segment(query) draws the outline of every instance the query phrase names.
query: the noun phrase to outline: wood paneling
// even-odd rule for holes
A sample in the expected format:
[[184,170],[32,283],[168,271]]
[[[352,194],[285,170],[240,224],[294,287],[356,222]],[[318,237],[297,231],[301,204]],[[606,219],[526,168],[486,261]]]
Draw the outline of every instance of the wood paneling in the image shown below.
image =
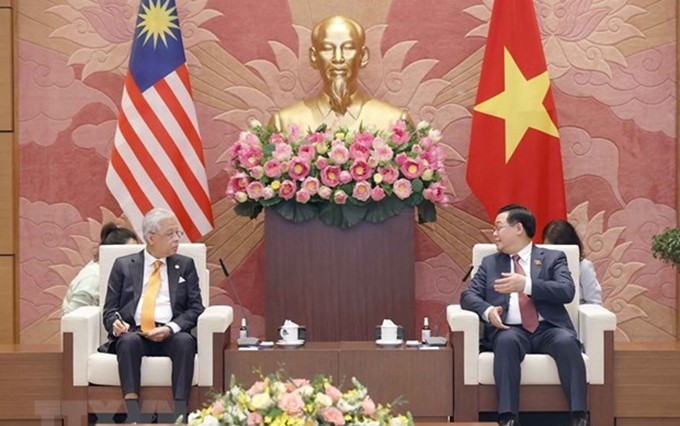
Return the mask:
[[13,127],[13,96],[12,85],[13,65],[12,18],[12,10],[8,8],[2,8],[2,2],[0,1],[0,131],[11,131]]
[[16,420],[27,419],[45,419],[48,425],[54,419],[61,416],[62,363],[62,354],[59,347],[53,346],[19,345],[0,344],[0,396],[0,421],[15,420],[11,425],[21,425]]
[[0,0],[0,8],[5,7],[11,7],[12,0]]
[[387,317],[402,327],[406,338],[414,338],[415,290],[414,212],[411,208],[392,218],[377,224],[362,222],[351,228],[328,227],[317,218],[301,223],[294,223],[283,218],[273,211],[266,210],[265,225],[266,334],[269,341],[278,338],[277,328],[288,318],[306,327],[309,341],[373,340],[374,328]]
[[14,256],[0,256],[0,344],[7,343],[14,343]]
[[13,192],[13,148],[12,133],[0,133],[0,255],[14,255],[14,250],[13,246],[14,238],[14,208],[15,206]]
[[615,414],[617,418],[656,417],[670,417],[680,419],[680,357],[680,343],[617,343],[615,349]]

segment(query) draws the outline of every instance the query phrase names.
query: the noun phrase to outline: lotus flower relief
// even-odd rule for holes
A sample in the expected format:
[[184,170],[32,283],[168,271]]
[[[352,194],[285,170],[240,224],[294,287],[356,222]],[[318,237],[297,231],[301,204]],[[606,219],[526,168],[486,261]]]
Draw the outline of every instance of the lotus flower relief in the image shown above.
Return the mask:
[[[641,31],[628,21],[635,16],[645,12],[642,8],[626,4],[628,0],[537,0],[535,4],[537,17],[548,60],[548,69],[552,80],[562,76],[571,68],[601,72],[612,78],[611,63],[626,67],[626,60],[616,45],[623,41],[633,37],[643,37]],[[466,35],[486,37],[493,4],[493,0],[483,0],[483,4],[468,8],[464,11],[484,23]]]
[[[71,54],[68,61],[69,65],[83,64],[82,80],[97,71],[111,72],[125,74],[127,67],[131,43],[134,33],[138,2],[114,0],[66,0],[65,4],[52,7],[46,10],[65,19],[68,23],[54,30],[50,37],[68,40],[81,47]],[[216,10],[204,9],[208,0],[176,0],[188,65],[192,67],[200,67],[200,61],[191,53],[190,48],[205,41],[217,41],[216,36],[208,30],[199,27],[207,21],[222,14]]]

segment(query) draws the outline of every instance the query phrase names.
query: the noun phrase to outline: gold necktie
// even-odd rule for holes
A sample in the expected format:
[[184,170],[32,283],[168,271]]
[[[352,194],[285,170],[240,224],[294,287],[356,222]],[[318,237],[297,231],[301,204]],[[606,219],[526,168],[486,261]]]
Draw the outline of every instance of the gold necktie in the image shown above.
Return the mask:
[[141,313],[141,326],[142,332],[147,332],[155,328],[155,308],[156,300],[161,284],[160,268],[163,263],[158,259],[154,264],[154,270],[151,275],[146,289],[144,295]]

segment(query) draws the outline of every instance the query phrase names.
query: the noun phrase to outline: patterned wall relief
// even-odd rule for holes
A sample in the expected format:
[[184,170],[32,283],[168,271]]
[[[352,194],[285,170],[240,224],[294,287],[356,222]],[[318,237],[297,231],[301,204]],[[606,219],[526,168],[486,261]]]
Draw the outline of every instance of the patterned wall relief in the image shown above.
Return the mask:
[[[465,182],[470,122],[493,1],[378,0],[372,1],[261,0],[257,11],[251,3],[226,0],[177,0],[205,156],[216,226],[203,240],[208,245],[212,303],[236,304],[235,321],[246,315],[255,334],[264,334],[264,279],[263,218],[251,221],[233,214],[233,205],[225,199],[224,153],[253,118],[266,124],[274,111],[319,90],[319,75],[308,64],[309,33],[316,22],[332,14],[345,14],[364,24],[371,56],[369,64],[359,75],[365,92],[407,109],[415,121],[430,120],[443,132],[447,151],[449,207],[440,209],[437,222],[416,228],[416,323],[428,315],[434,322],[448,303],[458,301],[474,242],[491,242],[487,216]],[[569,219],[576,224],[603,286],[606,306],[618,314],[617,340],[674,340],[676,282],[673,269],[650,256],[650,236],[676,223],[675,150],[676,136],[676,6],[674,0],[534,0],[559,117]],[[102,222],[125,219],[104,184],[139,0],[37,0],[18,3],[21,338],[22,342],[58,342],[60,303],[69,281],[90,258]],[[224,279],[218,260],[223,257],[231,272],[231,280]],[[262,7],[277,13],[260,14]]]

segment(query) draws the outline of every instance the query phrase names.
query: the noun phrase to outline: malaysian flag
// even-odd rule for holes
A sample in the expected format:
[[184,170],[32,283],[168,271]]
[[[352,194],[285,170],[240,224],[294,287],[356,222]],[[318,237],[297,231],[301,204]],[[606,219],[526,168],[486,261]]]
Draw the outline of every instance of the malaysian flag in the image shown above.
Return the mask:
[[121,110],[106,180],[108,187],[139,234],[143,215],[154,207],[164,207],[174,212],[189,240],[193,242],[213,229],[213,217],[207,182],[203,152],[191,90],[175,0],[141,0],[131,51],[128,74],[126,78],[121,103]]

